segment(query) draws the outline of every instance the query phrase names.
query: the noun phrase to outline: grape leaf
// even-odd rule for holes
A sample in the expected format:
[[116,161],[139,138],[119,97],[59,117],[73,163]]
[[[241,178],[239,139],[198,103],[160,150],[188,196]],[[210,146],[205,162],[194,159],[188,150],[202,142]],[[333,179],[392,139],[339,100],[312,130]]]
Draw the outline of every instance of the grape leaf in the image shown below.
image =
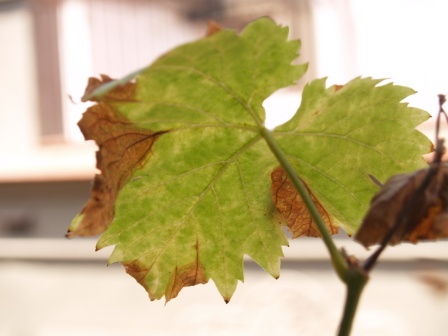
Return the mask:
[[[96,178],[90,201],[70,225],[69,236],[95,234],[105,230],[96,244],[98,249],[111,245],[115,246],[109,262],[121,262],[129,273],[145,288],[152,300],[165,297],[167,301],[177,296],[182,287],[205,283],[212,279],[226,302],[230,300],[239,280],[243,281],[243,256],[248,255],[274,277],[278,277],[282,247],[288,244],[280,224],[276,219],[272,201],[270,177],[278,164],[269,147],[262,137],[265,113],[261,103],[276,90],[294,83],[306,70],[306,65],[291,65],[298,55],[299,41],[287,41],[288,29],[278,26],[270,19],[262,18],[248,25],[239,35],[229,30],[220,30],[205,38],[170,51],[148,67],[117,81],[104,77],[100,80],[91,80],[83,99],[98,102],[87,110],[79,124],[87,139],[94,139],[99,146],[98,164],[101,174]],[[369,178],[368,173],[382,179],[394,172],[414,169],[423,165],[422,155],[430,146],[429,141],[413,129],[427,117],[427,113],[398,103],[411,93],[410,89],[389,85],[377,87],[378,81],[370,79],[356,79],[343,87],[325,88],[325,80],[316,80],[306,87],[299,111],[291,120],[275,130],[274,135],[319,204],[350,233],[358,224],[376,188]]]
[[[134,85],[124,89],[122,83],[107,82],[107,91],[92,80],[84,97],[101,102],[84,113],[83,119],[96,117],[96,139],[100,147],[99,157],[112,156],[119,172],[131,171],[130,177],[124,173],[121,177],[107,167],[99,167],[105,177],[112,175],[121,182],[114,184],[113,193],[119,193],[115,206],[115,218],[98,242],[97,248],[116,245],[109,262],[120,261],[129,273],[146,288],[151,299],[159,299],[164,296],[167,301],[176,296],[183,287],[213,280],[226,301],[230,300],[238,281],[243,279],[243,254],[249,255],[273,276],[278,277],[282,245],[288,244],[280,225],[272,219],[269,176],[276,163],[267,145],[263,142],[259,132],[265,117],[261,102],[278,89],[292,84],[306,71],[306,65],[290,65],[298,55],[299,41],[287,41],[288,29],[280,27],[265,17],[248,25],[240,35],[228,30],[221,31],[201,40],[172,50],[139,74]],[[130,132],[148,142],[144,150],[134,151],[132,144],[117,146],[117,139],[130,138],[123,135],[123,127],[127,129],[131,123],[135,128]],[[73,236],[87,224],[88,212],[79,215],[71,226]],[[85,134],[92,127],[82,120],[79,124]],[[121,162],[122,158],[133,163],[125,169]],[[101,127],[105,119],[115,119],[106,127]],[[100,142],[103,137],[107,137],[105,143]],[[161,135],[153,142],[154,135]]]
[[276,139],[299,174],[325,209],[332,214],[346,232],[351,235],[358,227],[363,215],[367,211],[371,198],[379,188],[370,179],[369,174],[384,182],[389,176],[401,172],[412,171],[425,166],[422,154],[429,153],[433,144],[423,135],[414,128],[429,118],[429,113],[399,102],[415,92],[408,88],[391,84],[377,86],[382,81],[369,78],[357,78],[342,86],[325,87],[325,79],[319,79],[312,82],[305,87],[301,106],[291,120],[277,128],[274,133]]

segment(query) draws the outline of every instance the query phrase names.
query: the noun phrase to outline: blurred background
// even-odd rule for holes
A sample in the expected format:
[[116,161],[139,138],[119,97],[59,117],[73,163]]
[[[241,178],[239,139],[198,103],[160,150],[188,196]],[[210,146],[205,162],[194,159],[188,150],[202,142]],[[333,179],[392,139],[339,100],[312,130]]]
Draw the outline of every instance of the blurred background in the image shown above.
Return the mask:
[[[106,268],[108,251],[94,252],[95,239],[65,240],[64,235],[68,225],[87,200],[95,169],[95,144],[84,142],[76,124],[87,105],[80,102],[88,77],[104,73],[116,79],[149,64],[172,47],[203,37],[209,20],[214,19],[220,26],[240,29],[254,18],[267,15],[290,28],[290,38],[300,38],[302,42],[300,62],[309,62],[309,73],[294,87],[279,91],[264,103],[268,112],[267,125],[272,126],[288,119],[300,104],[300,93],[305,83],[315,78],[328,77],[328,85],[345,83],[356,76],[382,78],[414,88],[418,93],[407,100],[410,104],[435,114],[438,109],[437,93],[448,93],[447,1],[441,0],[164,0],[0,0],[0,336],[43,335],[333,335],[336,328],[343,304],[344,289],[331,269],[321,240],[299,239],[286,248],[281,279],[275,281],[248,259],[245,283],[240,285],[230,304],[224,304],[213,284],[183,290],[177,299],[165,306],[163,302],[149,302],[143,289],[116,264]],[[360,307],[354,335],[447,335],[448,329],[448,243],[440,242],[390,248],[372,277]],[[362,258],[367,253],[341,233],[337,243]],[[430,120],[419,128],[432,139],[434,122]]]

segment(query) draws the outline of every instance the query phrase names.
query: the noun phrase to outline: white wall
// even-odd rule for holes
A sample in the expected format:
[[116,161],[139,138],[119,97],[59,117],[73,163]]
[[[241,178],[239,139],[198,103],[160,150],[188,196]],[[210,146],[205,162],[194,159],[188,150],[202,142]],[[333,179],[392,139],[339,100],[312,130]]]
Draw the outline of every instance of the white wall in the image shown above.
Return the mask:
[[448,57],[447,28],[448,2],[444,0],[429,0],[423,1],[411,0],[318,0],[312,2],[314,6],[317,51],[316,56],[318,77],[329,77],[328,84],[343,84],[355,76],[368,76],[376,78],[387,78],[401,85],[410,86],[418,93],[408,99],[411,104],[435,114],[438,110],[437,94],[448,94]]
[[23,5],[23,8],[0,11],[0,138],[0,165],[6,160],[12,160],[15,155],[26,156],[27,152],[36,146],[38,138],[36,76],[34,65],[34,48],[32,36],[32,23],[30,14]]

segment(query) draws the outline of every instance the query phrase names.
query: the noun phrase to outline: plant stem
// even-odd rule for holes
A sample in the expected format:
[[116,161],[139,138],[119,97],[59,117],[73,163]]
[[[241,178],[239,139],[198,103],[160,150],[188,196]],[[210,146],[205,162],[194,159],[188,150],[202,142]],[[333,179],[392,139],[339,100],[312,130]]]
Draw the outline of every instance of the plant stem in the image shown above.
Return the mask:
[[347,291],[346,298],[343,315],[341,323],[339,327],[338,336],[346,336],[350,335],[352,327],[353,322],[359,301],[363,290],[368,280],[367,274],[356,264],[356,266],[350,265],[346,273],[346,279]]
[[304,185],[298,176],[290,162],[286,158],[285,154],[279,146],[273,136],[272,132],[263,127],[259,130],[262,136],[296,188],[311,215],[324,242],[330,254],[333,266],[340,279],[346,284],[347,292],[343,315],[339,329],[338,336],[349,336],[357,308],[362,292],[368,280],[368,275],[359,265],[355,258],[347,256],[344,251],[339,251],[333,241],[321,217],[309,195]]
[[273,136],[272,132],[262,126],[260,133],[267,143],[273,153],[285,171],[297,190],[311,215],[324,242],[330,254],[333,266],[340,279],[346,283],[347,264],[343,256],[334,243],[320,215],[302,182],[297,175],[293,167],[286,157],[284,153],[277,143]]

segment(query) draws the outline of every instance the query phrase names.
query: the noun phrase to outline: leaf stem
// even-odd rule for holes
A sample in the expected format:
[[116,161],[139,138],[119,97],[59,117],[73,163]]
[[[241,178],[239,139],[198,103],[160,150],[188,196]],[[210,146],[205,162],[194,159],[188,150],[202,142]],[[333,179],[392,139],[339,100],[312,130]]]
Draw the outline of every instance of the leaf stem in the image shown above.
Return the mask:
[[350,335],[354,319],[360,299],[362,293],[365,286],[368,281],[368,277],[366,273],[361,269],[357,263],[354,265],[350,264],[348,269],[346,273],[346,279],[347,291],[346,298],[342,320],[339,327],[338,336],[346,336]]
[[368,281],[368,275],[360,266],[354,257],[347,256],[344,250],[340,251],[336,246],[312,200],[311,199],[303,183],[302,183],[295,170],[274,138],[273,133],[262,126],[260,133],[296,188],[312,217],[330,254],[332,263],[335,270],[340,279],[344,282],[347,288],[346,299],[342,319],[339,328],[338,336],[349,336],[351,331],[356,311],[364,288]]
[[264,127],[260,127],[260,133],[267,143],[269,147],[285,171],[303,200],[315,223],[330,254],[333,266],[337,274],[342,281],[346,282],[347,265],[343,256],[334,243],[322,219],[308,193],[304,185],[299,178],[295,170],[291,164],[287,159],[284,153],[277,143],[273,136],[272,132]]

